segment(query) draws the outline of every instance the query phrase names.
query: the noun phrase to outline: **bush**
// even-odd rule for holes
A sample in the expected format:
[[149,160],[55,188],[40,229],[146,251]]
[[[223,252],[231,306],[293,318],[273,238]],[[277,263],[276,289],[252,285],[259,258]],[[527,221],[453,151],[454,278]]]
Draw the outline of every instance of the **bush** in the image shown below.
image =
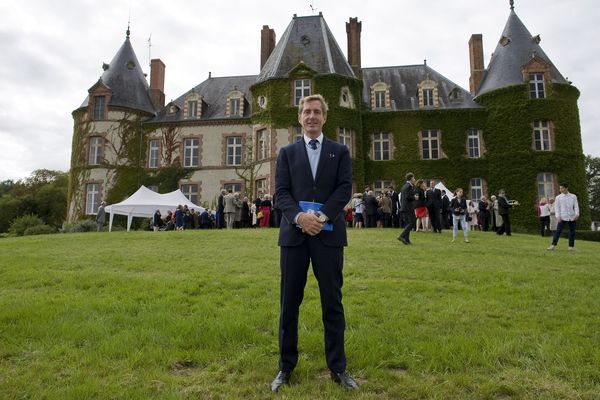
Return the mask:
[[36,235],[48,234],[52,234],[57,232],[55,228],[51,226],[47,225],[38,225],[36,226],[30,227],[25,230],[23,236]]
[[31,227],[42,225],[44,225],[44,221],[34,214],[27,214],[29,215],[24,215],[20,217],[15,218],[11,223],[9,229],[9,233],[14,236],[23,236],[25,231],[26,230]]
[[585,231],[576,231],[576,240],[582,240],[600,242],[600,231],[595,231],[587,230]]
[[74,225],[74,226],[68,231],[72,233],[85,232],[93,232],[97,231],[98,226],[96,222],[91,220],[82,220]]

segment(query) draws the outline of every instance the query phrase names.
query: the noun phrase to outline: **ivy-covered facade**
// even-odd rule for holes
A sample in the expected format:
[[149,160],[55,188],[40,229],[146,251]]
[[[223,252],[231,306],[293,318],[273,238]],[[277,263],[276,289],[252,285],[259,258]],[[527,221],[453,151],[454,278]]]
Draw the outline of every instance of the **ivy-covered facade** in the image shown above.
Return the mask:
[[490,62],[484,67],[481,35],[473,35],[469,44],[471,67],[470,91],[463,89],[427,65],[362,68],[360,58],[360,22],[352,17],[347,24],[349,54],[345,58],[322,16],[295,17],[276,44],[274,32],[265,25],[261,33],[261,70],[257,76],[210,77],[174,100],[164,105],[164,63],[153,59],[149,85],[127,39],[96,84],[89,89],[88,98],[73,114],[75,120],[70,180],[69,220],[75,220],[94,211],[101,199],[111,203],[123,200],[142,184],[164,193],[179,188],[194,202],[212,207],[221,188],[230,188],[253,197],[274,191],[275,160],[279,149],[301,137],[296,104],[303,95],[322,93],[330,107],[323,134],[348,146],[352,155],[355,192],[371,185],[375,190],[402,185],[405,172],[413,172],[417,177],[442,181],[450,190],[461,186],[472,199],[506,190],[508,196],[522,204],[513,210],[514,226],[532,230],[538,224],[534,206],[540,198],[558,195],[558,182],[568,181],[572,192],[579,196],[583,224],[589,221],[585,175],[577,102],[579,93],[554,66],[539,45],[540,37],[531,35],[511,7],[509,18]]

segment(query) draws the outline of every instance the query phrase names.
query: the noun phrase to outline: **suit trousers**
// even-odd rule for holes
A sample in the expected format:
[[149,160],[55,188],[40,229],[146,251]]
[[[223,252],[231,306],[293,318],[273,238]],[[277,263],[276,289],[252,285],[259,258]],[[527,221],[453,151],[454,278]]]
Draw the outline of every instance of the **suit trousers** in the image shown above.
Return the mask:
[[319,288],[324,329],[326,362],[329,369],[334,372],[338,373],[346,370],[346,360],[344,346],[345,316],[342,303],[343,267],[343,247],[330,247],[323,245],[319,237],[306,237],[302,245],[290,247],[281,247],[281,256],[280,260],[281,278],[279,337],[279,367],[281,371],[291,372],[296,366],[298,359],[298,331],[299,309],[303,299],[307,276],[309,263],[312,264],[313,272],[317,280]]
[[400,235],[400,237],[408,241],[410,241],[410,232],[414,229],[416,222],[416,217],[414,211],[410,211],[408,212],[403,212],[401,213],[402,219],[404,225],[404,229]]

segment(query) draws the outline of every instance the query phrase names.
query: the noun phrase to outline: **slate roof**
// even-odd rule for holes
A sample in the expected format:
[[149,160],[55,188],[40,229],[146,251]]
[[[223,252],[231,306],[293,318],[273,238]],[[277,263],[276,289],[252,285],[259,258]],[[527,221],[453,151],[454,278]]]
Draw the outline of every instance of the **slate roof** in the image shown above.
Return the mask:
[[287,78],[289,72],[301,62],[319,74],[338,74],[351,77],[356,77],[321,14],[317,16],[298,17],[295,15],[260,72],[257,82],[275,78]]
[[[483,78],[482,82],[477,92],[477,96],[497,89],[513,85],[524,84],[521,67],[529,62],[534,55],[542,59],[550,64],[550,77],[552,82],[557,83],[568,83],[542,49],[513,10],[511,11],[500,40],[492,56]],[[509,38],[509,43],[503,47],[502,38]]]
[[[364,68],[362,71],[364,84],[363,89],[363,101],[369,109],[371,105],[371,86],[380,81],[390,85],[390,100],[392,109],[388,111],[410,110],[419,110],[418,99],[418,84],[427,79],[437,82],[439,105],[436,109],[447,109],[480,108],[478,104],[473,101],[473,96],[467,91],[425,64],[417,65],[382,67]],[[455,88],[460,94],[459,99],[450,99],[450,94]],[[431,106],[423,109],[433,109]]]
[[[168,104],[157,113],[156,117],[148,122],[200,121],[211,120],[226,119],[233,120],[237,118],[249,118],[252,113],[251,107],[252,101],[252,96],[250,90],[250,86],[256,82],[257,75],[249,76],[211,77],[191,89],[203,98],[203,105],[201,117],[197,119],[183,119],[183,109],[185,100],[189,92],[185,93]],[[244,115],[239,117],[232,117],[226,116],[226,108],[227,96],[232,90],[237,90],[245,94]],[[169,109],[171,105],[176,105],[179,109],[175,114],[169,114]]]
[[[156,110],[153,105],[149,93],[149,86],[143,71],[133,49],[128,36],[126,40],[113,58],[108,67],[101,76],[100,80],[113,92],[108,106],[119,106],[148,112],[154,114]],[[88,104],[89,97],[82,103],[81,107],[86,107]]]

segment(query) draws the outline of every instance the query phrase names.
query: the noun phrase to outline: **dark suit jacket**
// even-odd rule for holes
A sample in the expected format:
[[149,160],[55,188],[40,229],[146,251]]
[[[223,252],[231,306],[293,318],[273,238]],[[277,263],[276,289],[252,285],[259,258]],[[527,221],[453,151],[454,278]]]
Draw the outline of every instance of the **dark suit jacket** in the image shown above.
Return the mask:
[[509,214],[509,210],[512,206],[508,203],[508,199],[507,198],[502,196],[498,196],[498,206],[499,214],[501,215],[505,215]]
[[324,137],[315,179],[313,179],[304,139],[280,149],[276,165],[276,189],[277,207],[282,211],[282,217],[279,236],[279,246],[298,246],[308,237],[293,222],[296,215],[302,211],[299,206],[299,201],[312,201],[324,204],[321,210],[333,223],[333,231],[323,231],[317,235],[323,244],[330,246],[341,247],[347,245],[346,224],[344,217],[344,207],[351,198],[352,184],[352,175],[351,160],[347,147]]
[[401,212],[414,212],[414,204],[415,200],[414,195],[414,189],[413,185],[408,182],[406,182],[402,188],[400,194]]

